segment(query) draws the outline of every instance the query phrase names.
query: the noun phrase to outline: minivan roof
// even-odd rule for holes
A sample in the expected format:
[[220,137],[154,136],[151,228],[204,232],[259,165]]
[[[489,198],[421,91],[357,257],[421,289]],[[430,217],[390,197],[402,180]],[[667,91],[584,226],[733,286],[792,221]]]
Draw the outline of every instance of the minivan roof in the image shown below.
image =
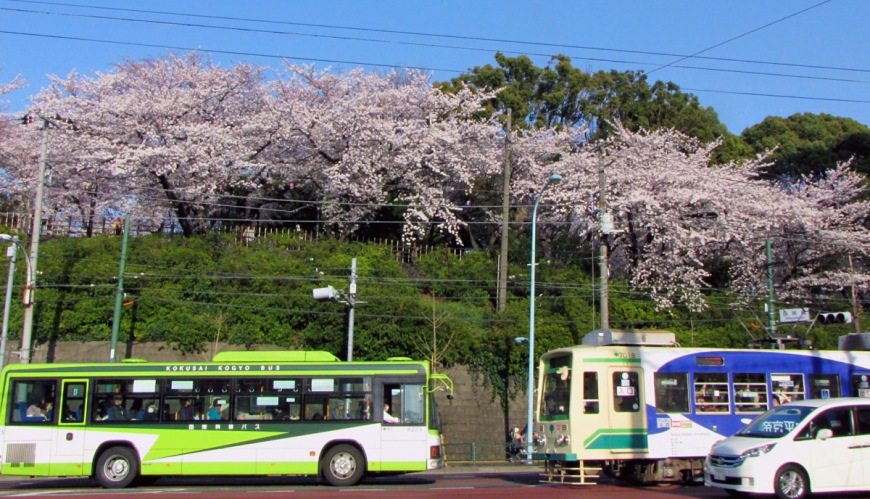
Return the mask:
[[839,398],[817,399],[810,399],[794,401],[782,405],[793,406],[800,406],[817,408],[820,407],[854,405],[863,405],[870,406],[870,398],[856,397],[837,397]]

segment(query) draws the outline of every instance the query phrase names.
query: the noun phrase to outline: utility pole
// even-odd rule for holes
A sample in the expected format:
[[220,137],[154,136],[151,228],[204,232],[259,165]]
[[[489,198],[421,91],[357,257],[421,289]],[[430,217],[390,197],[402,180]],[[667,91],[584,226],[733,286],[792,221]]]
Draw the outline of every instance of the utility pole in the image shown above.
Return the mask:
[[31,363],[31,351],[34,307],[33,305],[36,282],[38,250],[41,232],[41,224],[45,174],[47,162],[47,152],[48,120],[43,119],[43,134],[41,148],[41,157],[37,185],[37,192],[35,202],[30,251],[30,271],[27,275],[24,297],[24,311],[20,358],[21,363]]
[[509,235],[510,205],[510,183],[511,171],[510,148],[512,121],[512,110],[508,108],[506,131],[505,132],[503,193],[502,214],[501,245],[501,251],[499,261],[499,269],[497,299],[497,312],[503,312],[506,306],[507,279],[508,269]]
[[[773,270],[772,254],[771,243],[770,239],[766,239],[766,246],[767,269],[768,281],[768,291],[769,289],[768,304],[769,333],[772,339],[776,332],[776,328],[774,304]],[[782,349],[783,346],[780,340],[777,340],[777,348]]]
[[122,238],[121,258],[116,293],[113,319],[111,340],[110,349],[109,362],[116,362],[116,352],[120,326],[121,313],[124,290],[124,277],[129,229],[130,227],[130,215],[125,218],[124,230]]
[[861,331],[860,326],[859,310],[857,302],[857,293],[854,274],[854,266],[852,256],[849,254],[851,290],[851,300],[853,320],[855,334],[860,334]]
[[348,308],[348,324],[347,328],[348,340],[347,361],[351,362],[353,358],[354,310],[357,303],[355,300],[356,288],[356,275],[357,259],[352,257],[351,268],[350,285],[348,293],[337,290],[332,286],[328,286],[323,288],[316,288],[312,290],[312,295],[315,300],[320,301],[342,301]]
[[17,256],[17,242],[13,241],[7,249],[7,256],[10,260],[7,280],[7,284],[4,305],[4,309],[2,323],[2,332],[0,332],[0,370],[5,365],[6,359],[6,349],[7,345],[8,329],[12,291],[14,280],[14,273]]
[[352,257],[351,266],[351,271],[349,289],[347,303],[348,309],[348,344],[347,361],[351,362],[353,359],[354,323],[355,300],[356,288],[356,277],[357,259]]
[[603,151],[599,148],[599,163],[598,167],[599,181],[599,200],[600,246],[599,250],[600,256],[600,278],[600,329],[609,329],[608,270],[608,253],[606,236],[612,231],[612,222],[610,215],[607,211],[606,187],[606,176],[605,172]]

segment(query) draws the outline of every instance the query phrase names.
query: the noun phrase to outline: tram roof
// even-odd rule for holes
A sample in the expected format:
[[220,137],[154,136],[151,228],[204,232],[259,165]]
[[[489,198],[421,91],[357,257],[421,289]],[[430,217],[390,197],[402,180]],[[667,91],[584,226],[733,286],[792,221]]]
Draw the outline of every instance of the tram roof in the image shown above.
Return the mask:
[[671,347],[678,346],[675,335],[672,331],[662,330],[618,329],[598,329],[585,334],[582,340],[582,345],[593,346],[606,346],[611,345],[630,346],[666,346]]

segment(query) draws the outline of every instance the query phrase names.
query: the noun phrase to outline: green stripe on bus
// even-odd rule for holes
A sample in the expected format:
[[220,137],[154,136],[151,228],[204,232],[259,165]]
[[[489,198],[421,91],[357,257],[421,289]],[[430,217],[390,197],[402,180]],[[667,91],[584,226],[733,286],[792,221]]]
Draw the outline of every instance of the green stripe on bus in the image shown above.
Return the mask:
[[412,462],[388,461],[389,462],[372,463],[368,470],[376,470],[381,472],[400,471],[407,471],[411,472],[416,471],[426,471],[427,467],[427,463],[425,461],[421,462],[416,461]]

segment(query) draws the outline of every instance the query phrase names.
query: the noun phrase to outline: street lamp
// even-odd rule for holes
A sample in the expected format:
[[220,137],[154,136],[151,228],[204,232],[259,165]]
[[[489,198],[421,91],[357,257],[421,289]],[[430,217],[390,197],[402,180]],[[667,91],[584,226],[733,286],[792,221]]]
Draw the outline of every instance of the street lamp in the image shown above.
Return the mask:
[[[8,273],[2,325],[2,332],[0,332],[0,370],[5,365],[7,340],[12,291],[14,279],[14,271],[17,255],[17,247],[21,247],[27,266],[28,280],[30,280],[31,266],[26,252],[22,246],[18,237],[5,234],[0,234],[0,241],[13,243],[7,249],[7,255],[10,259],[9,269]],[[25,293],[29,294],[30,290],[26,288]],[[24,300],[28,299],[27,294]]]
[[527,390],[528,396],[527,433],[526,437],[527,453],[527,464],[532,464],[533,458],[533,434],[534,382],[534,369],[535,363],[534,354],[535,332],[535,286],[536,246],[536,231],[537,209],[543,194],[550,185],[559,183],[562,179],[560,175],[552,174],[536,198],[533,209],[532,216],[531,241],[530,306],[529,333],[528,384]]

